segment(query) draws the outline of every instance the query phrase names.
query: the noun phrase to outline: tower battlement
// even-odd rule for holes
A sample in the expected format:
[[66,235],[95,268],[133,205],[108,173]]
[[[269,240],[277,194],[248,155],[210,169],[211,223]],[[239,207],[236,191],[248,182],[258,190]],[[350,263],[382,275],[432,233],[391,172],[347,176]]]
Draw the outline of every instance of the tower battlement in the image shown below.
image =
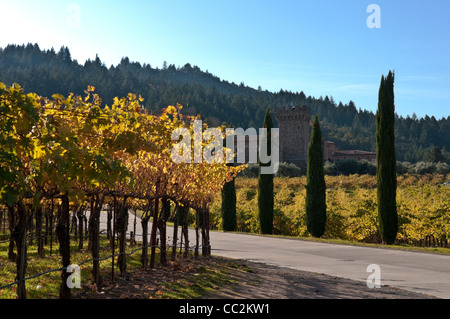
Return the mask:
[[299,115],[304,114],[310,116],[310,108],[306,106],[291,106],[289,107],[275,107],[275,115],[276,117],[281,116],[288,116]]

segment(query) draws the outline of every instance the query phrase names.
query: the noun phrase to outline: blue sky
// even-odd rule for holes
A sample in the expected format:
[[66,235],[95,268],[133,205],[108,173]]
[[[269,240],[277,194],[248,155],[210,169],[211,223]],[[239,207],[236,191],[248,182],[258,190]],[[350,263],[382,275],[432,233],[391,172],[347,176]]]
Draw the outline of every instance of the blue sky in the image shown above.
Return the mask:
[[[241,0],[213,1],[199,0],[169,1],[152,0],[106,1],[63,0],[57,1],[0,1],[0,48],[9,44],[38,43],[41,49],[59,48],[63,45],[68,46],[74,59],[82,63],[88,58],[95,59],[96,53],[107,66],[118,64],[123,56],[127,56],[132,60],[162,68],[163,61],[180,67],[189,62],[225,80],[275,92],[281,89],[304,93],[316,97],[333,96],[335,101],[347,103],[352,99],[358,108],[376,111],[380,78],[391,70],[395,71],[396,112],[401,116],[411,115],[415,112],[418,116],[433,115],[437,118],[450,116],[450,1],[444,0],[417,1],[413,0],[307,0],[285,1]],[[368,28],[366,21],[372,13],[366,10],[370,4],[377,4],[380,9],[380,28]]]

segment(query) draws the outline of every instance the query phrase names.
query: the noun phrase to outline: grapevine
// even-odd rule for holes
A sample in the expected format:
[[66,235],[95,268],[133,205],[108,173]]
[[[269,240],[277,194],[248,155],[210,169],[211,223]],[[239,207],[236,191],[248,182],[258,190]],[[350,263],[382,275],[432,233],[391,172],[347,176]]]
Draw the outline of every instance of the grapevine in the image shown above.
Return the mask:
[[[193,117],[183,117],[180,113],[181,105],[166,107],[160,115],[149,114],[142,106],[143,98],[130,93],[125,98],[115,98],[111,105],[104,105],[92,86],[88,86],[84,96],[54,94],[50,99],[33,93],[25,94],[17,83],[9,87],[0,82],[0,202],[16,220],[11,229],[11,235],[17,247],[17,260],[18,297],[26,298],[25,280],[21,281],[26,273],[26,221],[33,211],[44,209],[44,215],[53,217],[57,215],[56,234],[58,238],[63,268],[70,264],[70,243],[69,232],[70,214],[89,209],[89,238],[94,267],[93,278],[97,288],[101,289],[101,278],[99,272],[99,215],[102,210],[112,208],[118,212],[131,209],[145,211],[144,220],[151,215],[149,208],[153,208],[153,219],[155,226],[161,216],[158,208],[159,202],[196,210],[208,222],[209,205],[219,193],[224,183],[235,176],[244,166],[228,166],[224,163],[175,163],[170,156],[173,145],[171,134],[177,128],[183,127],[193,132]],[[70,297],[70,291],[65,285],[68,275],[62,270],[60,295],[62,299]],[[209,247],[207,222],[202,230],[205,247]],[[151,232],[154,240],[156,232],[155,227]]]

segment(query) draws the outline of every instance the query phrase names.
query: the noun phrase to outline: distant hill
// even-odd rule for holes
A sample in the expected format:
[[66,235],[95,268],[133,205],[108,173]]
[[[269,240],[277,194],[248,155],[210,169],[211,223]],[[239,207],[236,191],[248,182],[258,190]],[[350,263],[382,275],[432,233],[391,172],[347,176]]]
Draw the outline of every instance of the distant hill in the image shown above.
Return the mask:
[[[244,128],[253,127],[257,128],[262,125],[266,108],[279,106],[302,105],[308,106],[313,114],[318,114],[324,137],[328,140],[334,141],[339,149],[355,149],[375,151],[375,113],[357,108],[353,100],[347,103],[337,102],[331,96],[319,97],[306,96],[302,91],[298,92],[285,91],[273,92],[248,87],[243,84],[230,83],[208,72],[202,71],[199,67],[188,64],[180,67],[165,63],[162,69],[154,68],[150,65],[131,61],[125,56],[118,65],[107,67],[98,56],[93,60],[88,60],[82,65],[72,58],[68,47],[62,47],[58,50],[41,50],[37,44],[26,45],[9,45],[5,48],[0,48],[0,81],[6,84],[18,83],[28,92],[35,92],[43,96],[50,96],[56,93],[67,94],[71,92],[82,95],[88,84],[95,86],[97,92],[106,104],[110,104],[115,96],[124,97],[130,92],[139,94],[145,99],[144,104],[149,110],[156,111],[168,105],[179,103],[186,107],[194,107],[210,125],[226,124]],[[450,160],[450,117],[437,119],[433,115],[418,119],[413,113],[412,117],[397,117],[396,126],[396,144],[397,160],[413,163],[424,160]]]

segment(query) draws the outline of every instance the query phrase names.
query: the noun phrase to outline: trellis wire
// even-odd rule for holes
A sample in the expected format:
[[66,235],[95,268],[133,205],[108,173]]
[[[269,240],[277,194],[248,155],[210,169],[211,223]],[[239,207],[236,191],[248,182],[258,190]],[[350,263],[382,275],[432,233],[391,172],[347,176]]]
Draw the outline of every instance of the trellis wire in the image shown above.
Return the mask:
[[[106,257],[98,258],[92,258],[84,260],[76,265],[80,266],[89,262],[96,261],[102,261],[120,256],[122,255],[127,256],[131,256],[137,251],[141,250],[145,248],[159,247],[162,252],[168,253],[170,248],[177,248],[177,245],[166,245],[167,248],[163,250],[159,245],[143,245],[134,249],[130,252],[118,253],[119,254],[110,255]],[[52,269],[18,280],[3,286],[0,286],[0,290],[16,285],[21,282],[36,278],[46,274],[59,271],[63,271],[67,270],[67,267],[62,267],[58,268]],[[200,244],[196,245],[188,246],[189,250],[190,251],[197,248],[201,248],[204,246]],[[135,236],[143,236],[143,234],[135,234]],[[104,233],[105,231],[104,229],[99,233]],[[27,233],[27,237],[33,233]],[[4,242],[9,242],[9,239],[6,241]],[[167,238],[171,238],[169,235]],[[131,234],[127,232],[128,235]]]

